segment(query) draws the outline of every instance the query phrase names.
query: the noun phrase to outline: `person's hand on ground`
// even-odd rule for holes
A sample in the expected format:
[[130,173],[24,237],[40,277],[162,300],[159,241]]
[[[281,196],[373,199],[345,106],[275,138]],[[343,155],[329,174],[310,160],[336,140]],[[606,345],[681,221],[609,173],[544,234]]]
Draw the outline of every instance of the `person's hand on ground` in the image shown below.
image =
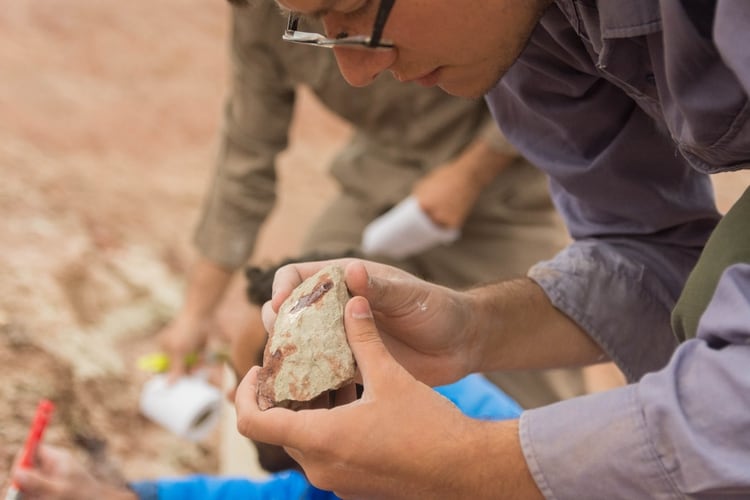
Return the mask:
[[14,469],[13,478],[21,488],[24,500],[70,500],[93,499],[124,500],[137,500],[135,493],[124,487],[117,487],[102,482],[93,477],[67,450],[47,445],[40,445],[37,451],[37,466],[32,469]]

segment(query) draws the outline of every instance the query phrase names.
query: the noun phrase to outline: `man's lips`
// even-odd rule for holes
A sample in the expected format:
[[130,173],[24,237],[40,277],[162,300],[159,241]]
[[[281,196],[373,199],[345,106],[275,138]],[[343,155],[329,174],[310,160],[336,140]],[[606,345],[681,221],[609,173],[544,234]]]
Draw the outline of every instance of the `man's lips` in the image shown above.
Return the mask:
[[431,87],[437,84],[439,76],[439,67],[429,73],[420,77],[415,80],[417,84],[427,87]]
[[414,82],[418,84],[426,87],[430,87],[435,85],[438,81],[439,77],[439,73],[440,67],[416,77],[412,78],[406,78],[396,74],[396,76],[399,81],[403,83]]

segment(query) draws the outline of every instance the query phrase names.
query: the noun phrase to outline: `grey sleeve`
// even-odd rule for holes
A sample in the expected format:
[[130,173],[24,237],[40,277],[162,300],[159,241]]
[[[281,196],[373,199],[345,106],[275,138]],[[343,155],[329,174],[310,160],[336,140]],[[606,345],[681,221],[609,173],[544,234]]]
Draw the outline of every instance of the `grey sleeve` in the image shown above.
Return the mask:
[[520,433],[523,450],[533,476],[547,499],[630,499],[634,498],[697,499],[746,498],[750,495],[750,413],[747,408],[750,387],[750,264],[738,264],[725,270],[713,299],[699,325],[697,338],[681,344],[665,369],[644,376],[640,382],[615,390],[566,401],[524,413],[521,418]]

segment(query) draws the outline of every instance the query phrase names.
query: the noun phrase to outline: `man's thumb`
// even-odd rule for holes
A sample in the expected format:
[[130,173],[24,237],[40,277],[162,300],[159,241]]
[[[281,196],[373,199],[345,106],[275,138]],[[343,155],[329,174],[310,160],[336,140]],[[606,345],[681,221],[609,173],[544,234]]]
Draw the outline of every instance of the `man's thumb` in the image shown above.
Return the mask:
[[392,357],[386,348],[376,327],[369,303],[364,297],[355,296],[347,303],[345,311],[345,327],[349,344],[353,352],[363,379],[363,383],[366,387],[369,375],[370,382],[374,382],[373,378],[378,371],[394,362]]

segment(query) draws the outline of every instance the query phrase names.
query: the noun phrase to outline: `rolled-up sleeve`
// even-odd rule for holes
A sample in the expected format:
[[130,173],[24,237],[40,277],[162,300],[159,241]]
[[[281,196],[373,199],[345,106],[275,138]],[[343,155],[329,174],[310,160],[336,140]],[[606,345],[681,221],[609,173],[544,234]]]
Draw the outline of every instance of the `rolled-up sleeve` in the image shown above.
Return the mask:
[[647,372],[664,366],[676,344],[670,326],[670,312],[697,257],[719,218],[709,177],[694,170],[676,151],[670,136],[624,90],[602,76],[568,21],[553,8],[549,10],[524,52],[503,79],[486,97],[495,117],[508,138],[526,158],[549,174],[552,198],[576,243],[551,260],[538,264],[528,273],[544,290],[555,306],[575,321],[606,351],[632,382]]
[[275,160],[278,153],[286,148],[288,141],[288,130],[294,104],[294,86],[283,73],[271,47],[264,41],[269,39],[266,30],[276,30],[278,26],[263,26],[257,21],[267,19],[267,14],[255,12],[264,6],[250,6],[246,8],[234,8],[231,52],[232,64],[231,94],[226,104],[214,179],[205,199],[203,209],[193,240],[201,253],[218,264],[230,269],[241,267],[253,251],[258,231],[273,207],[276,199],[276,181]]
[[[641,33],[628,35],[630,26],[606,41],[608,48],[593,56],[592,38],[582,37],[574,8],[568,20],[552,5],[524,53],[487,99],[509,138],[523,154],[550,174],[553,198],[576,241],[557,256],[530,269],[529,276],[544,289],[552,304],[578,323],[627,374],[630,386],[566,401],[523,413],[520,423],[520,438],[529,469],[542,492],[549,499],[652,498],[750,498],[750,412],[750,263],[734,264],[724,272],[693,339],[677,346],[670,325],[670,313],[688,275],[719,218],[708,177],[694,170],[711,157],[723,160],[715,169],[730,169],[748,165],[747,104],[721,64],[728,64],[747,93],[747,46],[738,42],[747,36],[748,2],[719,0],[714,32],[724,25],[718,44],[724,62],[696,66],[691,53],[669,58],[682,69],[712,68],[733,86],[726,114],[710,107],[693,109],[714,111],[711,119],[730,124],[707,135],[725,133],[717,143],[700,148],[700,141],[677,143],[671,135],[687,130],[662,115],[667,97],[670,104],[701,104],[713,99],[716,87],[685,79],[681,82],[706,100],[690,100],[692,93],[666,96],[674,87],[663,83],[658,89],[645,81],[669,78],[662,59],[667,49],[679,52],[683,45],[664,46],[671,23],[683,22],[671,35],[686,33],[690,25],[674,16],[661,23],[643,23]],[[690,121],[691,127],[714,123],[698,113]],[[728,40],[731,26],[743,32]],[[679,7],[680,2],[660,2],[661,6]]]
[[566,401],[524,413],[521,418],[520,435],[524,453],[533,476],[546,498],[559,499],[706,498],[750,498],[750,413],[746,412],[750,390],[750,264],[736,264],[724,272],[714,296],[699,324],[697,338],[683,343],[665,368],[642,378],[640,382],[615,390]]
[[682,249],[666,246],[632,245],[623,240],[601,238],[580,240],[572,244],[553,259],[539,263],[529,270],[528,276],[541,286],[554,306],[564,312],[588,333],[620,368],[629,381],[637,381],[643,374],[662,368],[667,362],[677,346],[677,341],[670,328],[670,313],[675,301],[675,292],[664,285],[663,276],[653,272],[651,268],[660,266],[671,271],[671,281],[681,283],[694,264],[697,254],[685,253]]

